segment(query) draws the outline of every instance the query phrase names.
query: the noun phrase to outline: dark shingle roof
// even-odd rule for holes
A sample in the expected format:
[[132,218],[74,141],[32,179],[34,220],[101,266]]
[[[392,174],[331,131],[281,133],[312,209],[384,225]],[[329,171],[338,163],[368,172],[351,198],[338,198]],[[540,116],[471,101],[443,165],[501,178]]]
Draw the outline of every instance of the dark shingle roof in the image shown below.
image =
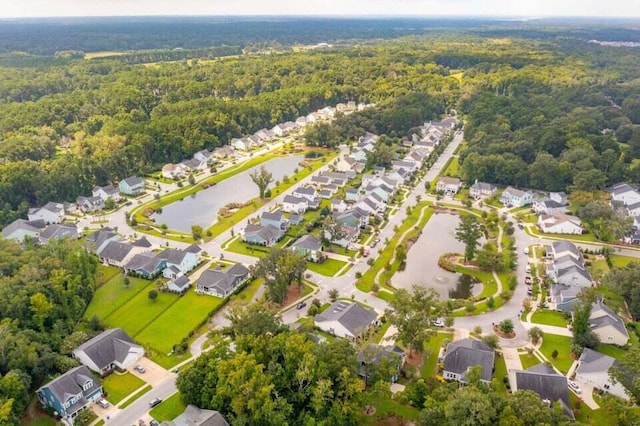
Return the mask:
[[23,229],[32,232],[37,233],[46,226],[45,222],[41,219],[32,221],[28,221],[23,219],[18,219],[13,222],[5,227],[2,231],[3,238],[8,238],[11,234],[20,229]]
[[131,348],[141,348],[120,328],[113,328],[105,331],[79,346],[74,351],[82,351],[101,369],[116,361],[123,362],[126,358]]
[[297,247],[310,250],[317,251],[322,250],[322,244],[320,240],[315,237],[308,234],[303,236],[293,243],[292,247]]
[[198,287],[216,288],[225,293],[233,289],[234,281],[238,278],[242,279],[248,276],[249,271],[243,264],[235,264],[227,270],[205,270],[197,282]]
[[483,342],[471,339],[463,339],[449,344],[444,359],[444,370],[453,372],[462,375],[464,380],[464,376],[468,369],[478,365],[482,367],[482,371],[481,380],[490,381],[492,376],[495,356],[494,350]]
[[569,398],[567,378],[557,373],[550,365],[544,364],[539,364],[526,370],[515,372],[517,388],[518,391],[526,390],[530,390],[537,393],[543,400],[547,400],[552,402],[556,402],[560,401],[564,407],[569,407]]
[[217,411],[212,410],[202,409],[192,405],[188,405],[183,413],[172,421],[167,421],[162,423],[162,426],[230,426],[221,414]]
[[337,321],[354,335],[358,335],[368,328],[377,318],[378,316],[375,310],[364,307],[358,303],[354,303],[338,300],[331,305],[328,309],[321,314],[315,316],[315,322]]
[[144,179],[140,177],[135,176],[129,177],[128,177],[122,180],[131,187],[139,186],[140,185],[144,186]]
[[148,248],[152,247],[152,245],[148,240],[146,237],[142,237],[136,241],[131,244],[134,246],[139,247]]
[[78,233],[75,225],[67,224],[53,224],[48,226],[45,230],[41,232],[40,237],[42,240],[47,241],[53,238],[77,237]]
[[283,216],[282,211],[278,210],[274,212],[268,212],[266,211],[261,214],[261,219],[271,220],[275,221],[279,221],[278,222],[282,220]]
[[[72,406],[67,409],[68,414],[75,412],[74,407],[85,405],[87,403],[86,396],[94,392],[100,385],[98,381],[93,376],[91,372],[85,365],[74,368],[45,384],[39,389],[48,388],[56,398],[59,401],[64,404],[69,397],[77,394],[82,393],[82,398]],[[88,381],[92,381],[93,385],[84,391],[83,387]]]
[[191,285],[191,283],[188,277],[184,275],[183,275],[172,281],[173,285],[177,286],[180,290],[187,288]]
[[131,244],[123,242],[117,241],[111,241],[97,254],[102,258],[108,259],[116,261],[120,261],[124,260],[129,253],[133,248]]
[[183,250],[186,252],[197,254],[201,252],[202,252],[202,250],[198,245],[194,244],[193,244]]

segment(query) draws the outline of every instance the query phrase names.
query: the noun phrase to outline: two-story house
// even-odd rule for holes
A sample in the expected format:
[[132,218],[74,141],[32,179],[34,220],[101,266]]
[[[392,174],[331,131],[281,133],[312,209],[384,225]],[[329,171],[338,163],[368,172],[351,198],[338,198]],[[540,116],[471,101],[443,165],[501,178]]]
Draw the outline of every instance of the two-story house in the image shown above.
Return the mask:
[[61,417],[69,421],[73,419],[83,410],[88,408],[92,402],[101,399],[103,394],[103,389],[101,385],[86,366],[82,365],[74,368],[45,384],[36,391],[37,396],[43,407],[52,409]]
[[64,219],[65,213],[64,205],[61,203],[56,203],[50,202],[39,208],[33,208],[29,209],[28,213],[28,217],[29,221],[43,220],[47,224],[57,223],[61,223]]
[[479,182],[476,180],[472,186],[471,184],[470,191],[470,196],[477,200],[484,198],[491,197],[497,194],[497,186],[492,184],[483,182]]
[[123,179],[119,183],[119,189],[120,193],[127,195],[137,195],[143,192],[145,187],[145,182],[143,178],[134,176]]
[[460,189],[462,185],[460,179],[452,177],[443,176],[438,179],[436,186],[436,191],[442,193],[449,195],[453,195],[457,193]]
[[534,196],[532,192],[528,191],[524,191],[508,186],[501,195],[500,202],[504,205],[508,207],[521,207],[532,204]]

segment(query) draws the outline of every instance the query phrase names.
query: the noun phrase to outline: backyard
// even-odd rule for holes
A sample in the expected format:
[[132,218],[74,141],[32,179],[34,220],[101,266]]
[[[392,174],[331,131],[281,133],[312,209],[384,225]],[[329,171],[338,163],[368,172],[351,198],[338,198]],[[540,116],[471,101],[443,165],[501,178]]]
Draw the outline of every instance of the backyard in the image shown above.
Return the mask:
[[331,277],[338,273],[347,263],[336,259],[330,258],[321,263],[308,262],[307,267],[308,269],[321,275]]
[[125,287],[124,280],[125,277],[120,270],[116,268],[111,268],[117,271],[115,275],[106,273],[112,271],[110,269],[101,274],[106,277],[111,276],[109,280],[98,288],[95,292],[92,300],[85,312],[84,317],[89,319],[96,315],[102,320],[107,317],[150,284],[148,280],[129,277],[129,285]]

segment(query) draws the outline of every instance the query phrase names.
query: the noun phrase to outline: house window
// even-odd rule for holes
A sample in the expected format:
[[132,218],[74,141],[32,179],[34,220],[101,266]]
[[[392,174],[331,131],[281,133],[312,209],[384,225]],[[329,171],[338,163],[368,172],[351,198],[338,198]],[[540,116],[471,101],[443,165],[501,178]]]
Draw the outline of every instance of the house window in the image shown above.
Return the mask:
[[86,391],[90,389],[93,385],[93,383],[92,381],[88,381],[84,384],[83,389],[85,391]]

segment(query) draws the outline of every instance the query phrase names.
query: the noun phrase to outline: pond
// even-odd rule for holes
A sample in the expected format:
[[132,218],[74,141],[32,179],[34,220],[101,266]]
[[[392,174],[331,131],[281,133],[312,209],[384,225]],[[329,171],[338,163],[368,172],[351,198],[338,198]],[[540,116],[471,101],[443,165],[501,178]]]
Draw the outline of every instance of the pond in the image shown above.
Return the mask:
[[[438,260],[440,256],[448,252],[463,253],[466,246],[455,238],[455,229],[459,223],[459,216],[445,213],[437,213],[432,216],[418,239],[408,252],[405,270],[395,274],[391,280],[394,287],[399,288],[410,289],[415,284],[434,289],[439,293],[441,300],[447,300],[451,291],[455,291],[459,284],[460,274],[446,271],[438,266]],[[470,290],[472,295],[479,294],[482,290],[482,284],[475,284]]]
[[259,192],[257,187],[250,178],[249,174],[263,166],[273,174],[274,181],[280,181],[285,176],[291,176],[304,158],[303,155],[292,156],[275,158],[233,176],[215,185],[163,207],[162,212],[153,216],[157,224],[166,224],[168,228],[190,233],[192,225],[198,225],[207,228],[217,221],[217,215],[219,210],[226,205],[233,202],[243,203],[258,196]]

